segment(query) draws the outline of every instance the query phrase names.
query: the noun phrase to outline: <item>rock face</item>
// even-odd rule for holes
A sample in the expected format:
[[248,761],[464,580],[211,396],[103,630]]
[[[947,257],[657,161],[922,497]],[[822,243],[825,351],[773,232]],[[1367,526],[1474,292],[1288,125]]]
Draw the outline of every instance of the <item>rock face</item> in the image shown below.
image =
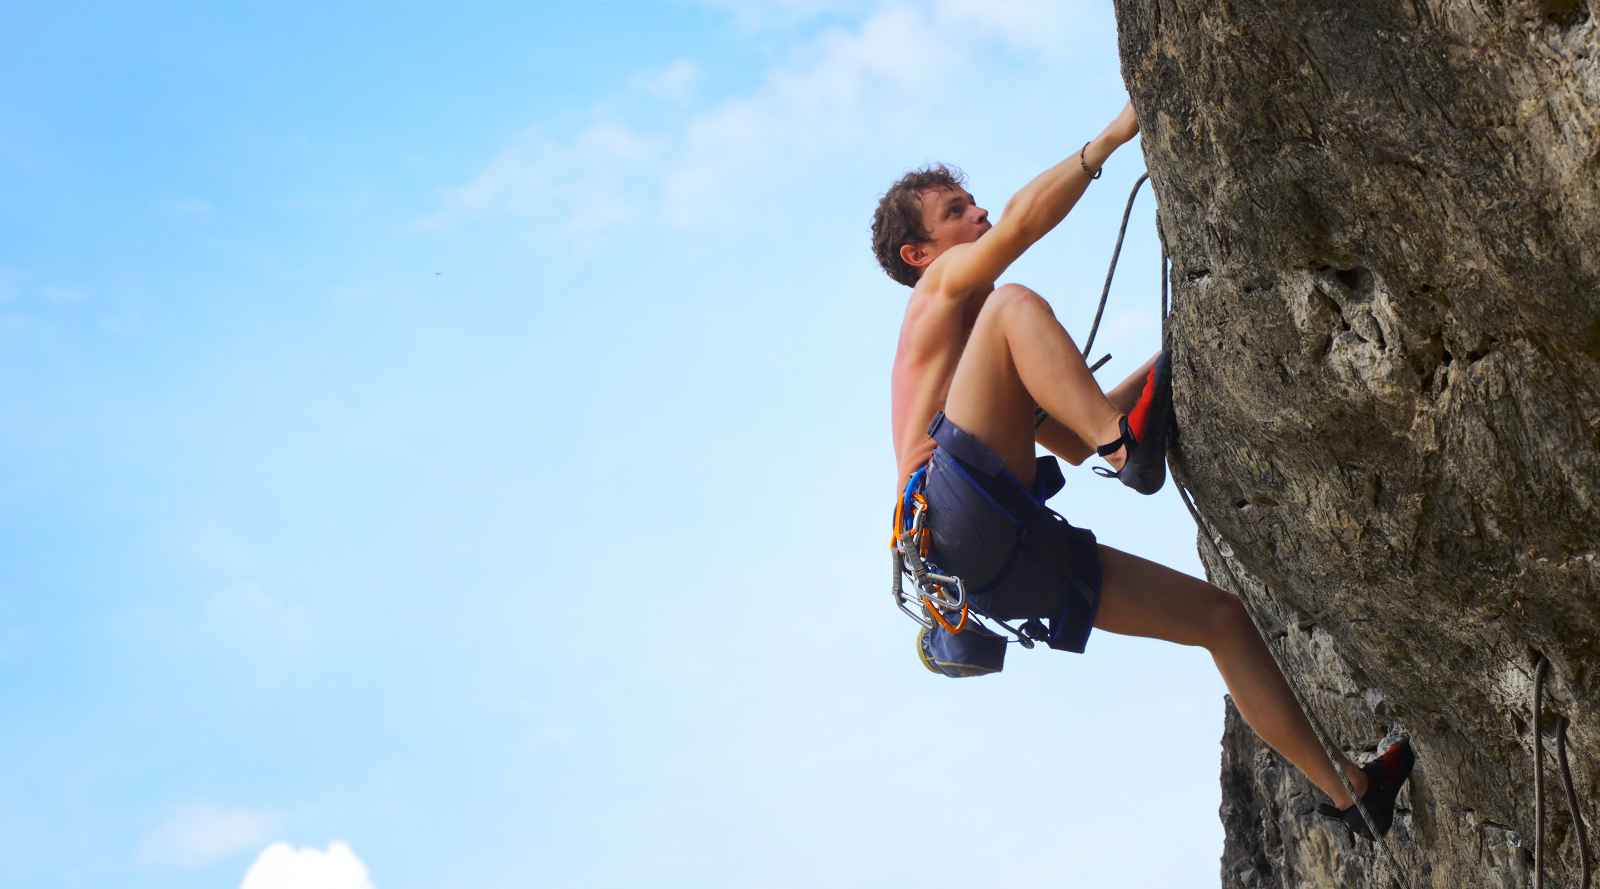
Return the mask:
[[1347,838],[1311,813],[1321,794],[1260,744],[1229,707],[1223,757],[1224,887],[1530,886],[1533,881],[1533,680],[1536,658],[1546,656],[1546,886],[1578,885],[1580,851],[1553,758],[1555,726],[1567,719],[1575,783],[1591,834],[1600,835],[1600,304],[1600,0],[1116,0],[1121,55],[1173,265],[1173,313],[1167,323],[1182,436],[1175,463],[1224,548],[1201,547],[1214,580],[1247,597],[1286,669],[1330,738],[1360,762],[1386,737],[1410,734],[1419,762],[1386,851]]

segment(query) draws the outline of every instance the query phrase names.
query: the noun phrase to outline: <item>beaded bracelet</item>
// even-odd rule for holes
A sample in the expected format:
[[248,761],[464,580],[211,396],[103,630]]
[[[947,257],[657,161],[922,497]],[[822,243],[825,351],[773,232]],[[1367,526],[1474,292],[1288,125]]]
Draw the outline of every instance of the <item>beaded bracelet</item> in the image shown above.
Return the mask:
[[1080,165],[1085,173],[1088,174],[1090,179],[1093,180],[1100,178],[1103,172],[1103,165],[1101,168],[1091,171],[1087,165],[1086,160],[1086,150],[1090,142],[1086,142],[1082,149],[1080,149]]

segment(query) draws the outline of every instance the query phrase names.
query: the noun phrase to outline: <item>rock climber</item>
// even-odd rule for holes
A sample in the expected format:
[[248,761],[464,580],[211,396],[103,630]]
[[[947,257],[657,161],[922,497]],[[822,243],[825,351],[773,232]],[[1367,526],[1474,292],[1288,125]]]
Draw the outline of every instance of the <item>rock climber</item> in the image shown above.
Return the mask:
[[1108,393],[1101,390],[1076,345],[1042,296],[1019,283],[995,284],[1011,263],[1063,220],[1113,153],[1138,135],[1138,124],[1130,102],[1098,136],[1024,186],[1008,201],[997,223],[973,196],[959,173],[939,164],[903,175],[881,198],[871,223],[874,254],[891,279],[911,288],[892,369],[892,429],[900,492],[921,472],[933,562],[965,580],[968,599],[979,613],[998,618],[1050,618],[1049,646],[1082,653],[1092,628],[1208,649],[1239,711],[1259,737],[1307,776],[1333,803],[1322,811],[1368,839],[1371,835],[1334,770],[1340,769],[1383,835],[1390,828],[1396,797],[1415,760],[1404,738],[1363,768],[1343,755],[1331,764],[1240,599],[1213,585],[1097,542],[1091,531],[1071,526],[1043,504],[1063,483],[1055,457],[1035,457],[1036,443],[1075,466],[1096,455],[1109,466],[1094,468],[1146,495],[1164,484],[1166,441],[1174,423],[1169,356],[1161,352]]

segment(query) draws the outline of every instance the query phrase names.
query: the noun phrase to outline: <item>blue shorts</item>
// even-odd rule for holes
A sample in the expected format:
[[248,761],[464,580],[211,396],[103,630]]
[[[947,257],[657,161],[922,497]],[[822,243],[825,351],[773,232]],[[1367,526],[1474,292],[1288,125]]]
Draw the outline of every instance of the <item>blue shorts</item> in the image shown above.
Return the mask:
[[1002,620],[1041,619],[1048,624],[1047,644],[1052,648],[1081,653],[1085,648],[1100,604],[1102,569],[1094,533],[1073,526],[1044,504],[1065,482],[1055,457],[1040,457],[1033,487],[1024,487],[991,449],[939,413],[928,430],[938,445],[930,461],[925,490],[931,539],[930,561],[962,580],[972,607],[982,614]]

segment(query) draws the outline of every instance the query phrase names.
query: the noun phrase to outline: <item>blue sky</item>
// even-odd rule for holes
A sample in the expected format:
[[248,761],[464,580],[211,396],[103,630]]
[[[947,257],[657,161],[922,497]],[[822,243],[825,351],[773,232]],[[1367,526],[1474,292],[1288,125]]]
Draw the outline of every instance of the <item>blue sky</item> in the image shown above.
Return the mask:
[[[1110,15],[1100,4],[947,0],[911,6],[771,0],[631,5],[240,7],[30,6],[8,10],[0,70],[0,417],[0,547],[0,783],[0,882],[36,887],[467,887],[899,887],[943,880],[1169,887],[1215,885],[1221,685],[1205,652],[1096,634],[1086,656],[1014,651],[1003,676],[956,683],[923,673],[912,652],[913,626],[888,604],[885,529],[893,484],[886,379],[905,293],[873,264],[866,230],[876,196],[905,168],[938,159],[960,164],[989,208],[1101,130],[1124,103]],[[1008,275],[1043,292],[1079,338],[1087,331],[1127,190],[1143,167],[1136,142],[1117,156],[1071,217]],[[1148,500],[1076,470],[1054,506],[1110,543],[1195,573],[1193,526],[1170,490]],[[1147,191],[1136,214],[1102,337],[1114,382],[1158,346],[1154,201]]]

